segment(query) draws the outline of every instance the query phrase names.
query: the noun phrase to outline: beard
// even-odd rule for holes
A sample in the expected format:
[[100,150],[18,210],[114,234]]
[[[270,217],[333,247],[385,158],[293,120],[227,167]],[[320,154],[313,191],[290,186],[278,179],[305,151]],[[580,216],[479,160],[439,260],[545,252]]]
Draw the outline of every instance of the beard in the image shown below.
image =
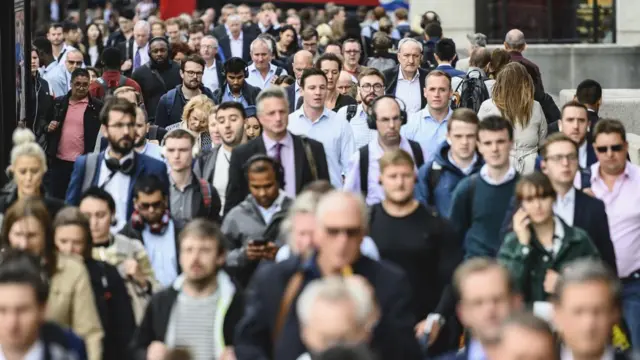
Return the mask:
[[141,147],[145,145],[147,140],[146,137],[141,137],[141,139],[136,142],[135,142],[133,147],[136,148]]
[[187,89],[192,90],[198,90],[200,87],[200,83],[196,83],[196,85],[192,85],[192,82],[190,81],[188,82],[184,82],[183,84]]
[[190,284],[192,286],[198,290],[200,291],[202,290],[211,284],[215,279],[217,275],[217,267],[211,274],[207,274],[197,278],[191,278],[187,280]]
[[[128,136],[126,136],[118,140],[115,140],[110,137],[108,138],[110,147],[113,151],[123,155],[125,155],[131,152],[134,147],[134,143],[132,139]],[[122,144],[124,140],[128,140],[128,145]]]

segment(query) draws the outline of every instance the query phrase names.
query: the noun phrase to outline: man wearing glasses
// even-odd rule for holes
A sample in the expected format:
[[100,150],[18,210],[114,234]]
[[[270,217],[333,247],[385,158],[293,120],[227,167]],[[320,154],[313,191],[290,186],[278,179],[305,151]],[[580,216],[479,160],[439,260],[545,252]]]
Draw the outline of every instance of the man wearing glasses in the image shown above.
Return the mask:
[[623,308],[623,316],[629,328],[631,335],[631,343],[640,345],[640,206],[640,168],[627,160],[628,146],[624,125],[618,120],[600,119],[595,127],[593,145],[599,162],[591,166],[591,191],[596,197],[604,202],[609,219],[609,227],[616,256],[618,274],[623,284],[622,304]]
[[160,98],[156,112],[155,123],[157,126],[165,128],[170,125],[180,122],[182,118],[184,107],[189,100],[195,96],[203,94],[213,100],[213,95],[212,91],[203,85],[203,77],[206,64],[204,59],[198,55],[189,55],[182,61],[180,75],[182,79],[182,84],[169,91]]
[[56,67],[45,75],[45,79],[49,83],[51,91],[53,92],[54,96],[65,96],[71,89],[71,75],[75,69],[83,67],[84,61],[82,53],[75,49],[67,51],[64,63]]
[[[163,162],[142,154],[134,152],[136,105],[122,98],[113,98],[106,103],[104,111],[100,113],[99,119],[96,111],[96,118],[91,121],[84,121],[85,129],[89,126],[95,127],[95,133],[90,138],[88,133],[84,132],[84,139],[93,139],[85,145],[90,145],[89,150],[93,148],[97,133],[97,129],[101,127],[103,136],[108,140],[109,145],[105,151],[87,154],[89,149],[75,160],[75,164],[71,163],[73,169],[66,195],[66,203],[72,205],[78,205],[83,192],[92,186],[98,186],[109,192],[116,202],[115,224],[112,230],[117,231],[121,229],[132,215],[134,208],[133,203],[134,185],[139,177],[152,174],[158,177],[163,185],[164,192],[168,192],[169,183],[166,166]],[[61,176],[57,172],[53,172],[53,180]],[[86,83],[88,87],[88,73]]]
[[[86,69],[77,68],[69,75],[72,86],[69,93],[64,93],[55,99],[53,116],[45,129],[48,134],[48,146],[46,151],[50,160],[51,184],[50,195],[60,199],[64,199],[76,158],[93,150],[100,127],[98,119],[100,111],[103,105],[101,101],[91,97],[88,90],[90,75]],[[72,51],[67,58],[67,62],[74,61],[76,53]]]

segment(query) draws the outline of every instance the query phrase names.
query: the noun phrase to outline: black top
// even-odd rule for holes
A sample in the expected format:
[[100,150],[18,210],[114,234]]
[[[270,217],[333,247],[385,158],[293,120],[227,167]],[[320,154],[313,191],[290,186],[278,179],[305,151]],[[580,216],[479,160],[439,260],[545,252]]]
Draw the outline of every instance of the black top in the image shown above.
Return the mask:
[[411,285],[412,291],[412,310],[417,319],[423,319],[430,313],[438,313],[445,317],[452,315],[454,311],[452,293],[444,290],[449,287],[453,272],[462,259],[461,243],[452,226],[446,219],[438,216],[436,212],[427,210],[421,203],[411,214],[400,218],[389,215],[380,203],[371,207],[370,233],[379,250],[381,259],[392,262],[404,270]]

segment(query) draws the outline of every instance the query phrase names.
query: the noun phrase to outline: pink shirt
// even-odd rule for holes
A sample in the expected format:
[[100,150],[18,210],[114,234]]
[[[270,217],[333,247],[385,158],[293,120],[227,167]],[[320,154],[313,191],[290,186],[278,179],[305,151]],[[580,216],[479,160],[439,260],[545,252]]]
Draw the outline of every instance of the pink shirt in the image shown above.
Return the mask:
[[624,278],[640,268],[640,167],[627,161],[624,172],[617,179],[611,192],[600,176],[598,163],[592,165],[591,188],[595,195],[605,203],[606,211],[608,218],[611,237],[615,251],[619,277]]
[[69,104],[65,118],[62,126],[60,139],[57,154],[57,158],[65,161],[74,162],[78,156],[83,154],[85,145],[84,138],[84,114],[88,104],[88,98],[77,101],[69,100]]

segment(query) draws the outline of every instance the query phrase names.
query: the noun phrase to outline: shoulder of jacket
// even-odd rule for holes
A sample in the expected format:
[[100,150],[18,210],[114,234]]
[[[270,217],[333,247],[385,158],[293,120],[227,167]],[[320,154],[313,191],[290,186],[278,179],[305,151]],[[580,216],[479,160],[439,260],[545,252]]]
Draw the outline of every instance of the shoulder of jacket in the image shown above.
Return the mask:
[[57,267],[58,273],[63,274],[65,279],[64,282],[67,283],[69,279],[67,277],[72,276],[75,278],[79,277],[83,272],[87,273],[86,267],[81,257],[73,255],[67,255],[59,254],[57,258]]

